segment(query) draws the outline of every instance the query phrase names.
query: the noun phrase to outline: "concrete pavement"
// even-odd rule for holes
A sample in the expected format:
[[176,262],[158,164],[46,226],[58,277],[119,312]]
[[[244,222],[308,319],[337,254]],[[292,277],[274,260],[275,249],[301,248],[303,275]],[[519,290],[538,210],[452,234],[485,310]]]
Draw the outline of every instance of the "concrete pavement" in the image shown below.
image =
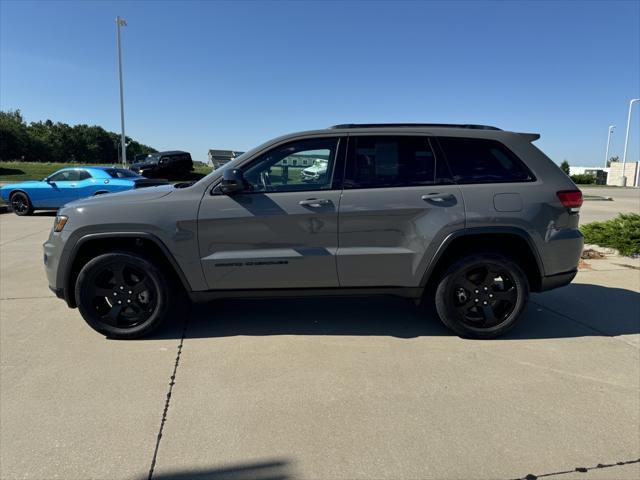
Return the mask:
[[384,298],[230,301],[192,308],[191,314],[175,320],[154,338],[130,342],[108,341],[85,326],[77,311],[69,309],[48,291],[41,262],[41,246],[53,221],[52,216],[24,217],[0,215],[0,478],[139,478],[176,479],[304,478],[309,479],[429,478],[438,479],[524,478],[528,474],[563,479],[634,479],[640,477],[640,463],[632,463],[640,458],[640,261],[617,257],[586,261],[573,285],[533,297],[524,318],[512,333],[499,341],[467,341],[451,335],[430,312],[422,313],[400,299]]

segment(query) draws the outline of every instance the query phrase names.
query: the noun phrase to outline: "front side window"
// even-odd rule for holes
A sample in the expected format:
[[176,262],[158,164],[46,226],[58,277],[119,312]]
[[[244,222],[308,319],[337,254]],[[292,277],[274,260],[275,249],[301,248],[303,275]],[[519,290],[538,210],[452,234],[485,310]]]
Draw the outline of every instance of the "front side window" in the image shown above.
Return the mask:
[[378,188],[429,185],[439,183],[448,183],[444,164],[440,165],[436,160],[428,138],[424,136],[361,136],[349,138],[349,151],[344,183],[344,188]]
[[[278,147],[258,157],[243,173],[248,185],[248,190],[254,192],[278,192],[323,190],[330,189],[332,180],[338,142],[338,138],[319,138],[292,142]],[[303,167],[306,165],[319,165],[316,167]]]
[[533,176],[524,165],[520,159],[500,142],[494,140],[451,137],[439,137],[439,141],[443,149],[449,165],[452,171],[454,180],[458,183],[489,183],[522,182],[535,180]]
[[49,177],[49,181],[55,182],[68,181],[78,181],[80,176],[78,170],[63,170],[65,171],[58,172],[53,175]]

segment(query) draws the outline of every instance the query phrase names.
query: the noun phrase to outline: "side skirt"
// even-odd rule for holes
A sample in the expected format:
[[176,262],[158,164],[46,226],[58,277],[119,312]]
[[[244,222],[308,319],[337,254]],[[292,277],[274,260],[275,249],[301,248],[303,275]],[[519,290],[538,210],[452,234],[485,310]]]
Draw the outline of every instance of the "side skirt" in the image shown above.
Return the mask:
[[423,296],[424,289],[420,287],[369,287],[365,288],[339,287],[334,288],[302,288],[280,289],[256,289],[234,290],[214,290],[193,292],[189,292],[189,296],[192,301],[196,303],[205,303],[214,300],[226,298],[294,298],[317,297],[358,296],[383,295],[389,295],[418,300]]

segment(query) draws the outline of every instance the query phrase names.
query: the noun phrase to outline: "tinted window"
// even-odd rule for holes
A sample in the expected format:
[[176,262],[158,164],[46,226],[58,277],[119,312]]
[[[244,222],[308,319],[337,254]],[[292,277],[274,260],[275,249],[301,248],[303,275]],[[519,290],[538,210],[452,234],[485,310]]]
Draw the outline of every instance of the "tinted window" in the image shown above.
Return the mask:
[[449,137],[440,137],[439,141],[443,149],[449,165],[452,171],[454,180],[459,183],[490,183],[531,181],[533,177],[520,160],[512,152],[499,142],[492,140]]
[[92,178],[91,174],[88,171],[84,170],[79,170],[78,173],[78,179],[81,180],[86,180]]
[[251,191],[257,192],[282,191],[304,191],[330,189],[338,142],[337,138],[318,138],[292,142],[278,147],[262,155],[257,159],[243,172]]
[[370,188],[429,185],[436,183],[446,183],[447,175],[443,171],[444,165],[438,165],[428,137],[394,136],[364,136],[349,138],[349,152],[344,184],[344,188]]
[[67,170],[58,172],[53,175],[48,179],[51,181],[57,182],[64,181],[78,181],[80,176],[79,170]]
[[123,169],[108,169],[104,171],[111,177],[114,178],[126,178],[139,177],[139,175],[129,170]]

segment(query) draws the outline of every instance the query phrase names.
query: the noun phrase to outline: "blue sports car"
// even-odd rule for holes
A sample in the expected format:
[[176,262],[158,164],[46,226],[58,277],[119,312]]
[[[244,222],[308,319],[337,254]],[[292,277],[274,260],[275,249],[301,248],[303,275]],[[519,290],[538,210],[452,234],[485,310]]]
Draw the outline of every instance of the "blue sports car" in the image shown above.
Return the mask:
[[35,210],[55,210],[67,203],[80,198],[167,183],[163,180],[151,180],[141,176],[129,170],[113,167],[78,167],[76,168],[64,168],[39,181],[28,181],[6,185],[0,188],[0,196],[12,209],[16,214],[22,216],[31,214]]

